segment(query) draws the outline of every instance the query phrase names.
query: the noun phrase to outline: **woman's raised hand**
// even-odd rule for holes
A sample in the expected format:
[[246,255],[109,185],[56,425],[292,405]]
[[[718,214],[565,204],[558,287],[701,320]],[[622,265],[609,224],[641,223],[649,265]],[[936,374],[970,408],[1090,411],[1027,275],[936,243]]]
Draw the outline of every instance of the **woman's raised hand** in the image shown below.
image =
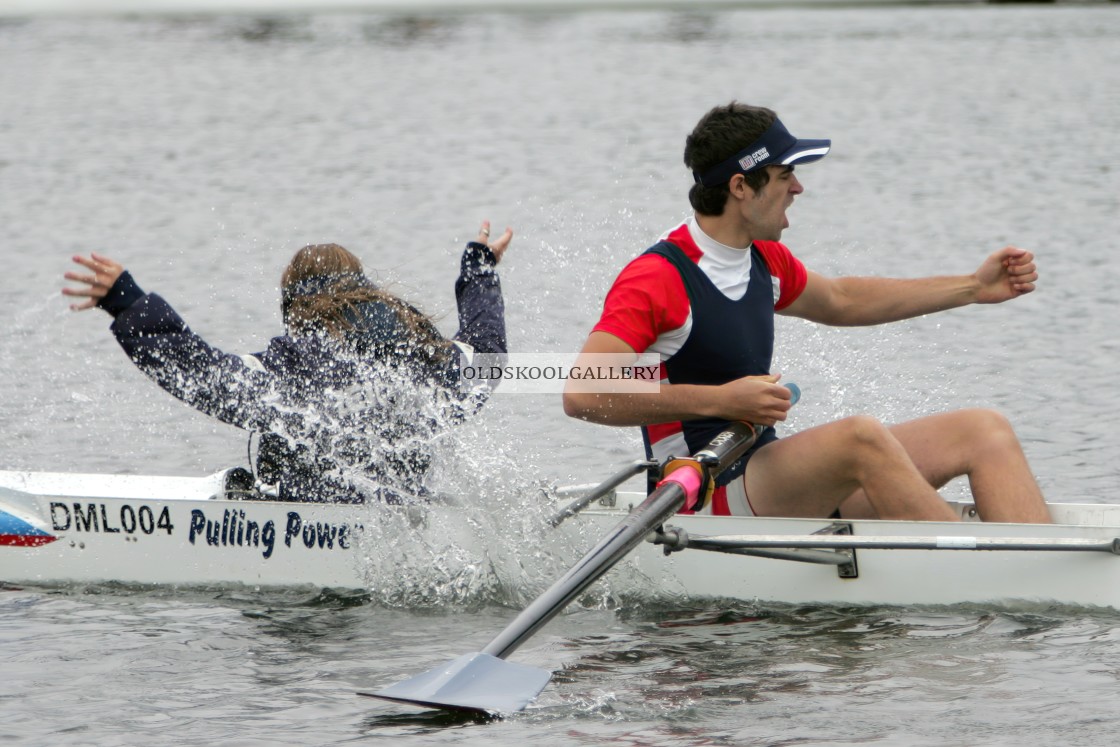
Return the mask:
[[65,287],[61,290],[64,295],[87,299],[83,302],[70,304],[70,308],[76,312],[92,308],[107,294],[124,270],[123,266],[106,256],[91,252],[89,258],[78,255],[73,256],[72,260],[90,272],[69,271],[64,274],[65,279],[82,284],[78,287]]
[[503,255],[508,247],[513,235],[512,229],[508,227],[505,230],[498,238],[491,241],[490,236],[490,221],[484,220],[480,228],[476,241],[489,247],[495,258],[495,264],[500,263]]

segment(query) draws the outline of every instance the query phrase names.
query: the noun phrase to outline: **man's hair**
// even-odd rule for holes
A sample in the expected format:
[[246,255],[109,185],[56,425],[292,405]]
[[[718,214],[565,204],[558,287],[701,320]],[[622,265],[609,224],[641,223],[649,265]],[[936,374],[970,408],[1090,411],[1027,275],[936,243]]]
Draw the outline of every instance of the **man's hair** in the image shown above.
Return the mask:
[[[715,107],[704,115],[687,138],[684,153],[684,163],[690,170],[701,174],[732,157],[761,137],[777,118],[775,112],[767,108],[752,106],[733,101],[728,105]],[[722,214],[729,194],[728,181],[718,185],[706,186],[696,183],[690,189],[689,200],[694,210],[703,215],[717,216]],[[744,175],[747,185],[757,193],[769,182],[768,169],[759,169]]]

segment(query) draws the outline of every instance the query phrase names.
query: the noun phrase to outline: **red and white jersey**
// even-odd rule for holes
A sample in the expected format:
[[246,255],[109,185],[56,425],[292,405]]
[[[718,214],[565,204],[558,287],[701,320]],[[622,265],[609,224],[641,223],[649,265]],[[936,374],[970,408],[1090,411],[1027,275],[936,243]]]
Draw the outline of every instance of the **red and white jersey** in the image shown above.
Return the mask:
[[[694,310],[682,276],[669,260],[657,253],[645,253],[634,259],[624,268],[607,294],[602,315],[594,330],[613,334],[638,352],[656,352],[667,362],[680,351],[693,333]],[[704,233],[692,218],[659,238],[679,247],[723,296],[737,302],[746,295],[752,274],[752,251],[724,245]],[[807,275],[804,265],[781,243],[760,241],[753,244],[763,260],[772,286],[773,310],[780,310],[792,303],[806,287]],[[682,456],[690,453],[680,421],[646,426],[644,430],[651,457],[661,462],[671,456]],[[729,513],[725,496],[717,496],[705,512]],[[669,366],[662,365],[662,384],[670,384]],[[733,507],[731,513],[749,513],[749,507]],[[769,357],[759,365],[769,371]],[[772,338],[768,338],[768,348],[772,348]]]

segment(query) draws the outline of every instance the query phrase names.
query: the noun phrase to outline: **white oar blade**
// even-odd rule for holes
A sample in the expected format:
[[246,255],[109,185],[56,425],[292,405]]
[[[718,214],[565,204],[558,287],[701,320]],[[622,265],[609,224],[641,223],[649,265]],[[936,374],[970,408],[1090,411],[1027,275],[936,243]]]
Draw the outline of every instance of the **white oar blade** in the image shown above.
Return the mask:
[[446,665],[393,685],[375,693],[358,693],[365,696],[426,707],[467,711],[493,715],[510,713],[522,710],[543,690],[552,676],[550,671],[510,662],[485,653],[474,653],[461,656]]

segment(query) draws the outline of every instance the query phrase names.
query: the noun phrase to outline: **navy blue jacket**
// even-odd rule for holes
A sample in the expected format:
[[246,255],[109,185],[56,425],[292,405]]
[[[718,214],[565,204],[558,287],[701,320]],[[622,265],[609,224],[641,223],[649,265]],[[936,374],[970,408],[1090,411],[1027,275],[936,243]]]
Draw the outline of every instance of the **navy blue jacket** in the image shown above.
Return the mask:
[[356,311],[356,331],[343,342],[326,335],[273,337],[265,351],[247,357],[221,352],[194,333],[161,296],[144,293],[126,271],[98,304],[115,317],[111,330],[132,361],[161,387],[184,402],[231,425],[261,433],[256,467],[260,481],[277,486],[284,500],[360,502],[372,497],[393,501],[424,495],[423,479],[431,458],[431,442],[446,428],[477,409],[489,391],[465,391],[459,387],[459,369],[475,353],[507,353],[503,298],[492,252],[484,244],[470,242],[463,255],[455,287],[460,326],[442,363],[421,362],[409,353],[412,337],[390,306],[380,302],[363,303]]

